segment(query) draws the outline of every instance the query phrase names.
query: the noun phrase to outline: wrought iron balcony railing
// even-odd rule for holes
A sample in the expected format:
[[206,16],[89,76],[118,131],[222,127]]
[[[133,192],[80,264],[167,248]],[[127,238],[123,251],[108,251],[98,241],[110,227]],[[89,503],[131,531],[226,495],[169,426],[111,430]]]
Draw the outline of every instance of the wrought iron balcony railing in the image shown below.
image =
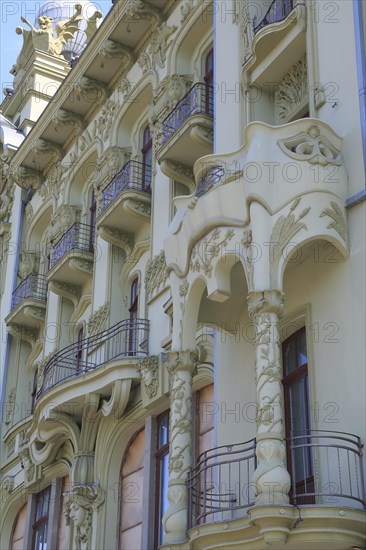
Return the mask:
[[362,461],[362,445],[359,437],[352,434],[333,431],[313,431],[309,432],[294,431],[292,437],[287,439],[289,468],[292,480],[292,489],[291,493],[292,501],[295,505],[308,504],[322,504],[330,506],[353,506],[357,503],[366,508],[364,479]]
[[102,200],[99,212],[99,216],[121,193],[121,192],[128,189],[146,193],[151,193],[151,166],[134,160],[127,162],[120,172],[115,176],[102,192]]
[[254,505],[255,495],[253,489],[252,479],[256,465],[256,459],[255,450],[257,440],[253,439],[245,443],[219,447],[206,451],[199,456],[196,467],[190,471],[187,482],[189,510],[188,508],[189,527],[219,521],[229,520],[245,515],[248,507]]
[[186,120],[192,116],[200,114],[213,118],[214,108],[214,101],[213,86],[202,83],[196,83],[189,91],[177,104],[170,114],[165,118],[162,124],[162,136],[160,146],[163,146],[182,126]]
[[255,16],[253,20],[253,29],[255,34],[267,25],[279,22],[285,19],[290,13],[294,7],[294,0],[273,0],[263,18],[258,22],[258,18]]
[[65,255],[68,251],[75,251],[93,253],[94,251],[94,246],[95,228],[89,225],[77,222],[73,224],[53,246],[50,252],[49,265],[49,269],[52,269]]
[[201,180],[197,188],[196,192],[196,196],[199,197],[201,196],[217,185],[223,178],[225,174],[224,168],[219,166],[215,166],[209,170]]
[[46,278],[42,275],[31,273],[23,280],[21,282],[14,291],[12,295],[11,309],[13,310],[18,305],[23,301],[28,299],[37,301],[41,302],[45,302],[47,298],[47,283]]
[[148,345],[149,321],[145,319],[129,319],[122,321],[102,332],[72,344],[63,349],[53,356],[44,368],[43,380],[40,388],[37,393],[37,399],[56,385],[67,380],[87,373],[94,370],[112,360],[125,357],[136,357],[148,355]]

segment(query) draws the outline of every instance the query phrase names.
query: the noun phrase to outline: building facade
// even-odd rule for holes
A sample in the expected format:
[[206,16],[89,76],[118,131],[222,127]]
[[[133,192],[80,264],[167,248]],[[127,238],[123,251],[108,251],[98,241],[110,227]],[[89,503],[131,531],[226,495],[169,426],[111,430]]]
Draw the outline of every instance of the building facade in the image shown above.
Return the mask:
[[1,108],[0,269],[2,414],[0,548],[5,549],[92,549],[151,550],[299,548],[345,550],[365,547],[365,323],[365,2],[337,0],[327,3],[310,0],[119,0],[115,2],[68,4],[69,13],[56,14],[43,7],[35,26],[23,19],[23,47],[13,67],[14,89],[7,89]]

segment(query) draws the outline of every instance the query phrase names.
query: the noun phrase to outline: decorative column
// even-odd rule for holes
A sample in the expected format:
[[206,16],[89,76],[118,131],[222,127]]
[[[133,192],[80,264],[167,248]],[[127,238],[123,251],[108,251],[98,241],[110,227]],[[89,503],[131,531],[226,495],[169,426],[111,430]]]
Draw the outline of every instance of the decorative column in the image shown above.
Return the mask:
[[187,510],[188,504],[186,480],[192,462],[192,379],[197,367],[199,356],[198,351],[182,351],[178,352],[168,352],[167,357],[168,369],[170,373],[171,386],[170,401],[170,437],[169,460],[169,472],[168,495],[169,507],[162,520],[165,533],[165,543],[180,542],[186,540],[187,522]]
[[256,504],[281,504],[289,502],[290,476],[285,465],[285,458],[286,450],[284,438],[284,422],[282,376],[282,369],[280,349],[279,319],[282,313],[285,299],[284,294],[278,290],[267,290],[260,292],[250,292],[248,296],[248,307],[250,316],[254,319],[255,327],[256,363],[257,433],[257,445],[256,449],[257,461],[257,467],[253,477],[256,491]]

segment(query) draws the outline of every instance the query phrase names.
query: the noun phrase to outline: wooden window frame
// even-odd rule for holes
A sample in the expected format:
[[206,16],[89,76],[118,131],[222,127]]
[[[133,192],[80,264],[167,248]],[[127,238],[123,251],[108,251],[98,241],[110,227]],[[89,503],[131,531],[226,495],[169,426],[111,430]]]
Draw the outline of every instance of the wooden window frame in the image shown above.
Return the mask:
[[[150,177],[150,181],[146,182],[147,173],[146,169],[147,163],[147,159],[150,152],[152,153],[153,140],[149,124],[147,124],[143,130],[142,147],[141,151],[142,155],[142,186],[143,190],[148,191],[151,186],[151,175]],[[151,170],[151,165],[150,168]]]
[[[32,550],[38,550],[40,549],[35,547],[36,541],[36,536],[38,531],[42,526],[47,525],[47,537],[48,539],[48,530],[49,514],[51,491],[51,485],[40,492],[35,496],[34,519],[32,526]],[[47,512],[47,516],[41,516],[38,520],[36,519],[37,515],[37,509],[38,503],[40,498],[44,499],[44,495],[48,495],[45,497],[48,499]],[[46,549],[47,547],[47,539],[46,540]],[[44,547],[44,543],[42,546]],[[43,507],[43,501],[42,504]]]

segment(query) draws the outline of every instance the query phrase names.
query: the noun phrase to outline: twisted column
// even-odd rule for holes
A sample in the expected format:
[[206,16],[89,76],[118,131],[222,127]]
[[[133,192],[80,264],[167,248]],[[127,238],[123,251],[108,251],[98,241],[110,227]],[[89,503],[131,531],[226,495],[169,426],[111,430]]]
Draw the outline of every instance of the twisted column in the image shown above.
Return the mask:
[[170,400],[170,435],[169,458],[169,472],[168,495],[169,507],[162,520],[165,533],[165,543],[180,542],[186,540],[187,522],[187,508],[188,504],[186,480],[192,460],[192,379],[197,367],[198,359],[198,351],[181,351],[179,352],[169,352],[167,358],[167,365],[170,372],[171,387]]
[[248,296],[248,310],[255,323],[257,415],[257,445],[256,449],[257,461],[257,467],[253,477],[256,491],[256,504],[289,503],[290,476],[285,465],[284,417],[283,406],[282,369],[280,346],[279,319],[282,314],[284,303],[284,294],[276,289],[259,292],[250,292]]

